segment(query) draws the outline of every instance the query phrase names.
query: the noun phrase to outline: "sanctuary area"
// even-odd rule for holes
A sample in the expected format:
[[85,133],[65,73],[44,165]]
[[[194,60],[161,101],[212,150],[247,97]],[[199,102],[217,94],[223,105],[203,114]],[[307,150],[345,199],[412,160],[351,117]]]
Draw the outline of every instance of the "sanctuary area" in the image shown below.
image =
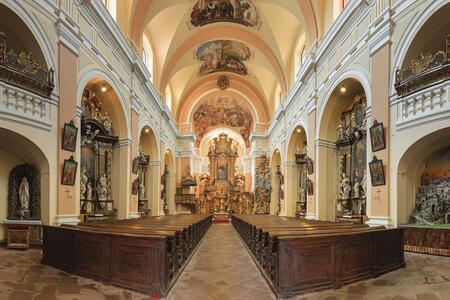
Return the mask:
[[450,0],[0,0],[0,299],[300,299],[450,299]]

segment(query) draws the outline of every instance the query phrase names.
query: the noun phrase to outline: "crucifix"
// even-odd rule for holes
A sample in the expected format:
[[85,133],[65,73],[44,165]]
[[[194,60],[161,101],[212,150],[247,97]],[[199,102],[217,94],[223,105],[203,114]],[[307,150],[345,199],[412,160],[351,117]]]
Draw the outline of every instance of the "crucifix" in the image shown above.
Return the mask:
[[65,192],[66,194],[66,199],[71,200],[72,198],[72,196],[68,195],[71,193],[70,189],[66,188]]

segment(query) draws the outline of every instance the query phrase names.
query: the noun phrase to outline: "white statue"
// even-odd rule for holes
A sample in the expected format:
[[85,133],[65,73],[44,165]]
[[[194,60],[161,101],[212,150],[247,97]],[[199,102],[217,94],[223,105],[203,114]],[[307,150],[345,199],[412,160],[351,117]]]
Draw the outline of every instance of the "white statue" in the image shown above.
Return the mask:
[[91,182],[89,182],[87,183],[86,194],[86,200],[92,200],[92,187]]
[[100,201],[105,201],[107,196],[107,179],[106,174],[103,174],[99,179],[99,181],[96,189],[99,202]]
[[346,200],[350,199],[350,195],[351,187],[349,178],[347,177],[345,173],[342,174],[342,179],[340,187],[341,199]]
[[365,197],[367,194],[366,195],[367,183],[367,175],[366,175],[367,173],[365,169],[364,173],[363,180],[362,178],[361,184],[360,184],[363,191]]
[[340,119],[338,124],[337,133],[337,140],[340,141],[345,139],[345,129],[343,124],[343,120],[341,119]]
[[300,187],[299,189],[300,197],[300,203],[302,203],[302,204],[306,202],[305,188],[304,187]]
[[360,196],[360,185],[357,179],[356,178],[353,186],[354,196],[355,198],[359,198]]
[[87,182],[88,178],[86,174],[86,172],[85,168],[81,168],[81,172],[80,187],[80,199],[83,200],[85,199],[86,187]]
[[139,185],[139,199],[145,199],[145,187],[142,181],[141,181]]
[[23,177],[21,183],[19,187],[19,198],[22,210],[28,210],[29,208],[29,200],[30,196],[29,191],[29,185],[28,181],[26,177]]

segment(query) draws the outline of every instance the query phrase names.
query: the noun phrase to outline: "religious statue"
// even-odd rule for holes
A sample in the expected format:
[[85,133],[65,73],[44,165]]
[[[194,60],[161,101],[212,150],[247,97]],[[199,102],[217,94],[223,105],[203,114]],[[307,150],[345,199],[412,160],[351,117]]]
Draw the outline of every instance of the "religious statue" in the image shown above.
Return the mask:
[[304,187],[300,187],[299,189],[300,199],[300,203],[303,205],[306,201],[306,191]]
[[139,188],[139,199],[145,199],[145,187],[142,181],[140,181]]
[[364,196],[366,195],[367,183],[367,172],[365,169],[364,172],[363,178],[360,185],[361,185],[362,190],[364,194]]
[[354,198],[359,198],[360,196],[360,185],[357,179],[356,178],[353,186],[354,196]]
[[168,194],[168,178],[167,178],[169,174],[168,166],[166,165],[165,165],[163,174],[161,177],[161,185],[163,185],[163,188],[161,192],[161,198],[163,201],[163,209],[165,214],[167,215],[168,213],[167,198]]
[[99,202],[100,201],[106,201],[107,195],[107,179],[106,174],[103,174],[99,179],[96,190]]
[[92,186],[91,182],[89,182],[87,183],[86,192],[86,200],[90,200],[88,201],[92,200]]
[[28,181],[26,177],[23,177],[21,181],[21,183],[19,187],[19,197],[21,208],[21,210],[28,210],[29,208],[29,202],[30,196],[29,189],[29,185]]
[[86,186],[88,178],[86,174],[86,172],[85,168],[82,167],[81,170],[80,190],[80,199],[83,200],[85,199],[85,195],[87,187]]
[[350,199],[350,194],[351,188],[350,181],[346,174],[344,173],[343,172],[342,177],[340,188],[341,199],[346,200]]
[[337,140],[340,141],[344,140],[345,138],[345,129],[343,123],[343,121],[344,120],[340,119],[338,124],[337,135]]

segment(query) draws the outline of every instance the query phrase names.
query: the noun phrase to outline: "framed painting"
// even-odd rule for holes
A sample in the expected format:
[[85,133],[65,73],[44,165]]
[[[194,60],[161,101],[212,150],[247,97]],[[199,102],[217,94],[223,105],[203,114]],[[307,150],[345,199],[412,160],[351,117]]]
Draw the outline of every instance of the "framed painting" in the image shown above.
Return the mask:
[[78,128],[74,126],[74,122],[70,121],[69,123],[65,123],[64,125],[62,141],[62,149],[68,151],[75,152],[76,148],[76,144]]
[[308,177],[307,182],[307,191],[308,195],[312,195],[314,194],[313,183]]
[[64,162],[62,175],[61,182],[62,185],[69,185],[73,186],[75,182],[76,175],[78,163],[75,161],[73,156],[72,155],[69,159],[65,159]]
[[375,156],[374,156],[372,161],[369,164],[372,186],[380,186],[385,185],[385,176],[383,166],[383,162]]
[[311,158],[307,157],[306,160],[306,165],[308,174],[313,174],[314,172],[313,162]]
[[374,121],[374,125],[369,129],[371,142],[372,152],[374,152],[382,150],[386,148],[385,138],[384,131],[383,123],[379,123],[376,121]]
[[221,165],[218,165],[217,170],[217,180],[220,181],[224,181],[228,180],[228,174],[227,165],[225,164]]

